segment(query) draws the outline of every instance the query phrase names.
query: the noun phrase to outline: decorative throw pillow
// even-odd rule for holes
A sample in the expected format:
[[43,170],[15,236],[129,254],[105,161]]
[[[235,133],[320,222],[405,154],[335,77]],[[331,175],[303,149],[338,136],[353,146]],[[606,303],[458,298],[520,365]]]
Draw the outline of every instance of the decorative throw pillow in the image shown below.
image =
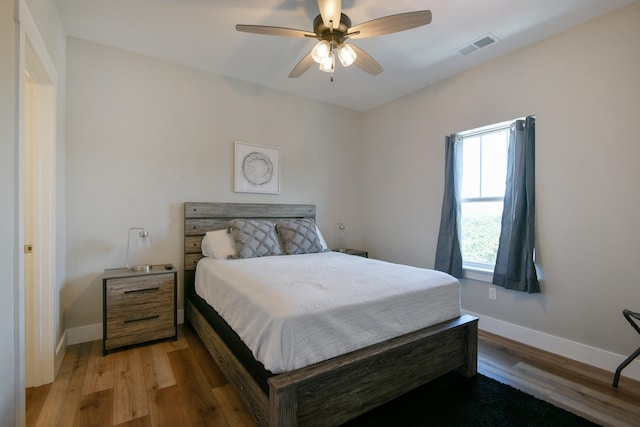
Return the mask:
[[237,254],[239,258],[249,258],[276,255],[281,255],[282,253],[274,225],[271,221],[265,220],[252,220],[236,219],[229,222],[232,234],[235,241]]
[[276,228],[281,240],[285,254],[291,255],[296,254],[316,253],[323,252],[323,248],[320,240],[316,232],[316,225],[313,219],[306,218],[297,220],[281,220],[276,223]]

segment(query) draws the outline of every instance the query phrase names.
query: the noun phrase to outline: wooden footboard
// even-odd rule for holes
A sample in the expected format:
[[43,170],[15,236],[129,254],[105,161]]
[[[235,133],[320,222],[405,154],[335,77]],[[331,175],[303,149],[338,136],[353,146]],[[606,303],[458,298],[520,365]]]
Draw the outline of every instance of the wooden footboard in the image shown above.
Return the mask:
[[224,371],[246,405],[252,412],[259,425],[269,426],[324,425],[338,425],[372,409],[456,368],[464,375],[471,376],[477,373],[477,318],[467,315],[322,362],[287,373],[269,378],[269,397],[263,392],[191,302],[187,302],[187,318],[197,332],[216,361]]

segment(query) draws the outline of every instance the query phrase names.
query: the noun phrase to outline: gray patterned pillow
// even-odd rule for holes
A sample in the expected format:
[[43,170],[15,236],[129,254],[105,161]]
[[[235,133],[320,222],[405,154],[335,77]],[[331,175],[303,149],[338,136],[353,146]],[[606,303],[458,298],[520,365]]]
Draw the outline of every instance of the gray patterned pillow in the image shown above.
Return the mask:
[[312,219],[307,218],[296,220],[281,220],[276,223],[276,228],[279,236],[280,236],[285,254],[290,255],[296,254],[315,253],[323,252],[323,248],[320,240],[316,232],[315,221]]
[[237,219],[229,222],[231,232],[236,244],[237,253],[239,258],[249,258],[276,255],[281,255],[282,253],[277,235],[273,223],[267,220],[249,220]]

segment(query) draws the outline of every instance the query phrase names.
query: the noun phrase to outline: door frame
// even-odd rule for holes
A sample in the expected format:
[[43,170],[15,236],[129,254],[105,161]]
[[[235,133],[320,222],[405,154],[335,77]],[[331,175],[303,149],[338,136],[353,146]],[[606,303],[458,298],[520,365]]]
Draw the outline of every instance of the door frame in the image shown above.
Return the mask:
[[[55,320],[55,254],[56,234],[55,204],[56,174],[55,165],[56,143],[56,91],[57,75],[55,67],[31,14],[24,0],[17,0],[18,52],[19,56],[17,73],[18,85],[18,193],[16,221],[17,249],[18,300],[16,305],[18,353],[16,363],[18,368],[16,398],[18,419],[24,419],[24,391],[26,384],[25,338],[29,335],[32,342],[36,343],[33,349],[34,364],[38,364],[37,380],[30,380],[30,385],[46,384],[53,381],[56,369]],[[34,80],[34,98],[37,102],[35,120],[31,120],[35,136],[34,143],[39,153],[37,162],[38,170],[33,176],[36,180],[37,193],[34,198],[38,206],[33,214],[38,234],[34,242],[25,242],[24,228],[25,224],[25,128],[27,103],[25,97],[26,69]],[[34,274],[37,278],[34,295],[35,301],[29,310],[25,305],[25,258],[24,247],[26,243],[34,243]],[[26,329],[26,317],[32,315],[36,310],[39,314],[36,322],[29,322],[30,328]]]

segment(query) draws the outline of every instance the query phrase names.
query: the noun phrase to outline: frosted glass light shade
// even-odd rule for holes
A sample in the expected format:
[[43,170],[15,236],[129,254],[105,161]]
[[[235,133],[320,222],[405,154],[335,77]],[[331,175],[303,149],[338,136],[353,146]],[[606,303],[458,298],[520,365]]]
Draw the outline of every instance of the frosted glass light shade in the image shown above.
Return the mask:
[[320,70],[326,72],[333,72],[335,68],[335,59],[334,55],[331,55],[321,61],[320,64]]
[[322,64],[322,61],[327,59],[330,55],[331,48],[329,42],[324,39],[316,44],[312,51],[312,56],[313,60],[317,63]]
[[337,49],[340,62],[345,68],[353,64],[357,57],[357,55],[353,48],[349,44],[342,43]]

